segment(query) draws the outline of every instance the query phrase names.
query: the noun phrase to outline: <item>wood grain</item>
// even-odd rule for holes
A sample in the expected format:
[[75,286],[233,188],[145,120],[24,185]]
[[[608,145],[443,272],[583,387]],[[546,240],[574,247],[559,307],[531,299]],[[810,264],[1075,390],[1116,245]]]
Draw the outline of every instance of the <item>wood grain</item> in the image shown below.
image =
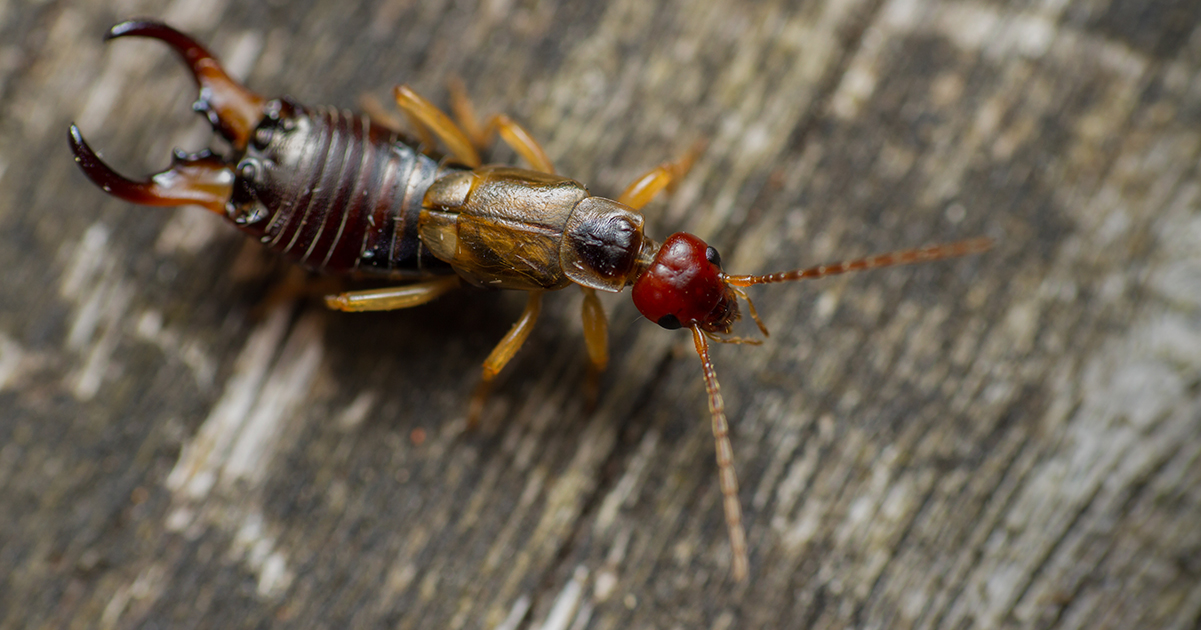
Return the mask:
[[[862,0],[780,2],[376,1],[353,8],[326,0],[279,3],[167,3],[82,1],[71,3],[0,3],[0,482],[0,628],[270,627],[521,628],[1201,628],[1201,114],[1201,5],[1185,0],[1078,0],[1042,3]],[[543,140],[559,170],[613,196],[635,175],[705,139],[709,146],[675,196],[646,210],[652,236],[689,229],[718,246],[729,271],[757,274],[984,234],[999,244],[981,257],[752,290],[772,335],[761,348],[720,346],[714,356],[728,406],[751,550],[751,581],[733,585],[699,365],[687,338],[639,320],[625,295],[609,296],[613,359],[596,412],[583,410],[584,353],[575,291],[549,297],[540,324],[497,388],[480,431],[464,432],[463,416],[483,358],[521,310],[521,295],[467,291],[405,313],[335,314],[304,300],[256,310],[288,271],[201,210],[137,208],[102,195],[73,167],[64,137],[72,119],[113,165],[130,174],[162,168],[173,146],[200,149],[212,135],[187,109],[195,94],[179,62],[155,42],[100,41],[107,26],[129,16],[159,17],[198,37],[256,92],[353,107],[362,93],[382,98],[400,81],[445,104],[447,78],[461,76],[481,110],[508,112]]]

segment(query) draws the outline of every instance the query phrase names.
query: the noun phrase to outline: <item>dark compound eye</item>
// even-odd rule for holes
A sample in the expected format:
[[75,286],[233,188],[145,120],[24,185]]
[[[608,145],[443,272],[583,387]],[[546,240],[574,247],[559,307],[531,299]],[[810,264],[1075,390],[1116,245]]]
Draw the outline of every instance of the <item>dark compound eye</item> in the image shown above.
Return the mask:
[[673,314],[668,314],[660,318],[656,323],[665,329],[672,330],[680,329],[683,326],[677,316]]
[[720,267],[721,263],[720,255],[716,249],[712,246],[708,246],[705,253],[706,259],[711,263]]

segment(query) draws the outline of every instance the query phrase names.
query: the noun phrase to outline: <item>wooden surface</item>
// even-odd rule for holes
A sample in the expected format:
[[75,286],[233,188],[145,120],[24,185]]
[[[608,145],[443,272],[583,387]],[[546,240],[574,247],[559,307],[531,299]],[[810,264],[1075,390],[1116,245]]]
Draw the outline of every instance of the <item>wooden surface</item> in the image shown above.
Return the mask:
[[[1081,0],[1042,3],[863,0],[784,2],[399,1],[367,3],[347,14],[341,2],[26,2],[0,1],[0,524],[0,628],[1009,628],[1199,628],[1201,620],[1201,5],[1191,0]],[[302,301],[254,312],[287,272],[205,211],[137,208],[102,195],[72,165],[65,136],[72,119],[116,167],[134,175],[163,167],[172,146],[204,147],[211,134],[187,108],[195,94],[179,61],[155,42],[101,42],[106,27],[132,15],[164,18],[201,39],[258,93],[348,106],[403,81],[442,104],[448,77],[462,76],[481,110],[510,112],[544,142],[560,170],[611,196],[637,174],[705,138],[709,148],[672,200],[647,208],[652,236],[686,228],[713,242],[733,272],[771,271],[981,234],[999,239],[993,252],[969,259],[752,291],[773,334],[762,347],[720,346],[715,359],[729,408],[752,554],[750,583],[732,584],[700,369],[687,337],[639,320],[626,295],[609,296],[613,357],[598,411],[585,414],[578,292],[551,296],[538,327],[498,387],[480,431],[464,433],[463,414],[482,359],[520,311],[521,295],[465,292],[409,312],[351,316]]]

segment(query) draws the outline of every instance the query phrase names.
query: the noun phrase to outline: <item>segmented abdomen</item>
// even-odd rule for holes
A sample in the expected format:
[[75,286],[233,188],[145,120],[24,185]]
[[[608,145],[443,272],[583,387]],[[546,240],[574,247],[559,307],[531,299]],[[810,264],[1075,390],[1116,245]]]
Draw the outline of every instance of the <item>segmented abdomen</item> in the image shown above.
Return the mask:
[[309,129],[286,129],[274,139],[283,143],[268,149],[285,168],[266,169],[277,178],[290,180],[272,182],[277,198],[266,206],[271,214],[261,238],[267,247],[313,270],[331,273],[359,272],[373,276],[406,277],[451,273],[449,266],[432,256],[418,238],[417,223],[424,195],[431,182],[450,171],[416,149],[399,134],[371,122],[365,115],[325,107],[309,109],[289,122],[293,125],[307,125]]

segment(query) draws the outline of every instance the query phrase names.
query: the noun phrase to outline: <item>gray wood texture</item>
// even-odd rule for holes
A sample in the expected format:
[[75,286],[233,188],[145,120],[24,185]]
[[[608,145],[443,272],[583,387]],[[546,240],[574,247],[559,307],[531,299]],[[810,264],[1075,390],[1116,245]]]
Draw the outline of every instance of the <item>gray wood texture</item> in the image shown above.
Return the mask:
[[[0,628],[1201,628],[1201,5],[1193,0],[679,2],[535,0],[333,2],[0,2]],[[287,270],[202,209],[139,208],[102,195],[72,165],[64,136],[72,119],[116,167],[132,175],[162,168],[172,147],[202,148],[212,135],[187,107],[196,94],[177,59],[156,42],[100,41],[110,24],[134,15],[162,18],[199,38],[257,93],[353,107],[362,93],[384,99],[402,81],[444,105],[448,77],[461,76],[481,110],[509,112],[544,142],[560,171],[613,196],[634,176],[705,138],[709,146],[675,196],[646,210],[652,236],[688,229],[716,244],[732,272],[766,272],[983,234],[998,240],[983,256],[751,291],[773,334],[761,347],[719,346],[715,359],[729,411],[751,549],[751,581],[733,584],[700,370],[688,337],[639,320],[626,295],[609,296],[613,358],[595,414],[581,400],[585,359],[575,290],[550,296],[536,331],[497,387],[480,430],[464,433],[464,412],[483,358],[520,312],[521,295],[467,291],[407,312],[351,316],[302,300],[255,312]]]

